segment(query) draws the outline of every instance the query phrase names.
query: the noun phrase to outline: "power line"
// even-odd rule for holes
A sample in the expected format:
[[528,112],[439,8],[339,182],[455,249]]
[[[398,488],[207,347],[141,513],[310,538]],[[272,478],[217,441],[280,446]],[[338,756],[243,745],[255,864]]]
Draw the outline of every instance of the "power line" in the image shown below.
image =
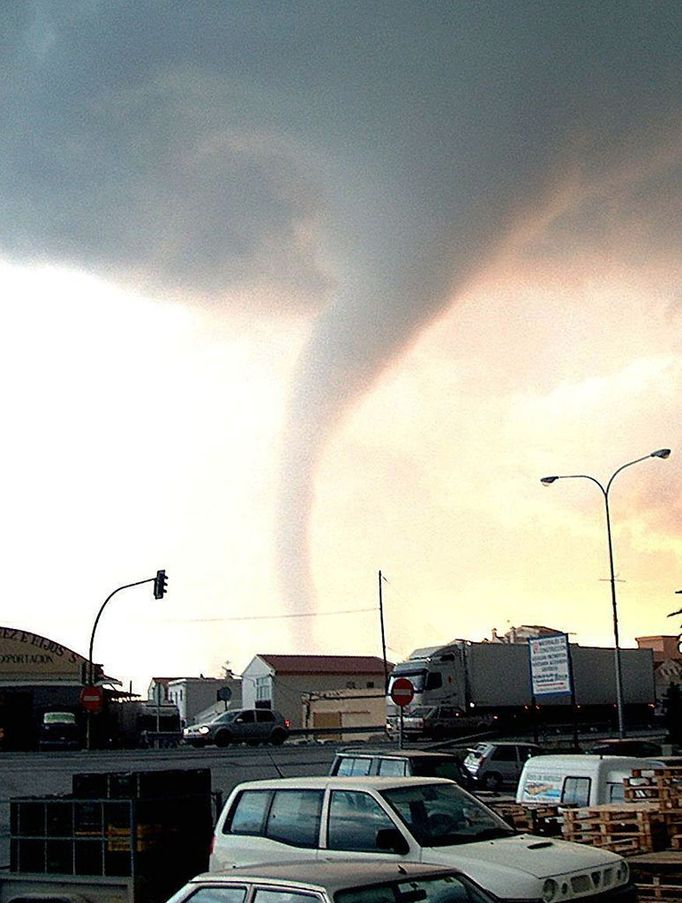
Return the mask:
[[174,619],[164,618],[165,623],[198,623],[256,621],[261,620],[275,620],[297,618],[316,617],[375,612],[378,608],[374,608],[343,610],[326,612],[311,612],[287,614],[258,616],[209,618]]

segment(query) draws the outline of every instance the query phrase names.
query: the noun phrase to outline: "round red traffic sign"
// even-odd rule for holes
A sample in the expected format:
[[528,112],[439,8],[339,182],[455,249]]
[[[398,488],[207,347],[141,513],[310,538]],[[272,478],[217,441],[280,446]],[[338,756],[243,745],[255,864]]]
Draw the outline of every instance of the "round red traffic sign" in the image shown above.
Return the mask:
[[104,692],[102,687],[94,685],[86,686],[81,690],[80,697],[81,706],[88,712],[97,713],[102,710],[104,699]]
[[409,704],[414,699],[414,687],[411,681],[406,678],[397,678],[393,683],[390,694],[393,702],[398,706],[403,707]]

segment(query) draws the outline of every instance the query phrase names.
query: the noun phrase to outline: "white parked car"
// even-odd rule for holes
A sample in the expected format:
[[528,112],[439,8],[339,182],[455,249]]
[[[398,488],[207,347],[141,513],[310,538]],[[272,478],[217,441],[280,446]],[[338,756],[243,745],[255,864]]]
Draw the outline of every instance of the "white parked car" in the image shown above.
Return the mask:
[[504,900],[554,902],[580,900],[607,903],[630,903],[635,900],[634,886],[630,883],[628,865],[621,856],[595,847],[525,834],[520,835],[490,809],[453,782],[439,778],[325,777],[246,782],[235,787],[217,820],[209,868],[213,872],[234,866],[256,865],[293,860],[384,859],[398,863],[417,862],[449,865],[462,871],[490,893]]
[[297,903],[411,903],[498,903],[494,897],[486,893],[469,879],[453,869],[416,863],[397,864],[380,861],[370,862],[326,862],[322,868],[318,862],[297,862],[264,866],[259,868],[239,868],[220,873],[208,873],[195,877],[171,898],[168,903]]

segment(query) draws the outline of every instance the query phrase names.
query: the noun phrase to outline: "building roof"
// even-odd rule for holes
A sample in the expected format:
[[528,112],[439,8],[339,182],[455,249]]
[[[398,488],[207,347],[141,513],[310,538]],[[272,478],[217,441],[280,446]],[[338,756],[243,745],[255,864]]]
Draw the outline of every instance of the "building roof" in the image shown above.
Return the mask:
[[[313,655],[299,655],[259,654],[258,657],[271,667],[276,673],[301,674],[371,674],[384,675],[384,660],[376,656]],[[393,668],[393,663],[387,662],[385,667],[389,670]]]

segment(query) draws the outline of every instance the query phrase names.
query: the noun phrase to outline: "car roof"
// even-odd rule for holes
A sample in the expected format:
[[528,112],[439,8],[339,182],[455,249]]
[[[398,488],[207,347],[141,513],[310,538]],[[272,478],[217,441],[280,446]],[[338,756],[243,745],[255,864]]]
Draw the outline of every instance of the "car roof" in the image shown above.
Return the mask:
[[554,754],[532,757],[526,763],[539,763],[541,767],[548,768],[554,765],[574,766],[581,764],[587,765],[591,762],[603,762],[610,764],[613,768],[622,770],[631,767],[647,767],[652,768],[660,766],[661,760],[654,756],[645,757],[590,754],[577,753],[573,754]]
[[527,747],[535,749],[541,749],[541,746],[531,741],[499,741],[491,740],[489,741],[482,741],[468,748],[470,752],[479,750],[485,748],[512,747]]
[[654,740],[642,740],[634,739],[604,740],[597,741],[590,745],[590,750],[595,750],[600,748],[611,749],[624,749],[640,747],[641,748],[652,748],[661,749],[661,744]]
[[193,878],[191,883],[227,884],[245,882],[260,882],[277,883],[325,890],[331,894],[345,888],[388,881],[462,874],[459,870],[450,867],[411,862],[394,863],[389,861],[316,859],[285,862],[254,866],[244,866],[211,873],[204,873]]
[[412,786],[430,784],[443,784],[451,787],[456,785],[450,780],[443,778],[419,777],[358,776],[309,776],[301,777],[278,778],[245,782],[238,785],[235,789],[321,789],[331,786],[347,789],[350,785],[364,790],[373,789],[382,790],[392,787]]
[[385,749],[381,750],[371,750],[359,748],[345,748],[337,751],[337,756],[379,757],[386,758],[403,758],[426,759],[438,758],[441,759],[458,759],[453,753],[428,750]]

